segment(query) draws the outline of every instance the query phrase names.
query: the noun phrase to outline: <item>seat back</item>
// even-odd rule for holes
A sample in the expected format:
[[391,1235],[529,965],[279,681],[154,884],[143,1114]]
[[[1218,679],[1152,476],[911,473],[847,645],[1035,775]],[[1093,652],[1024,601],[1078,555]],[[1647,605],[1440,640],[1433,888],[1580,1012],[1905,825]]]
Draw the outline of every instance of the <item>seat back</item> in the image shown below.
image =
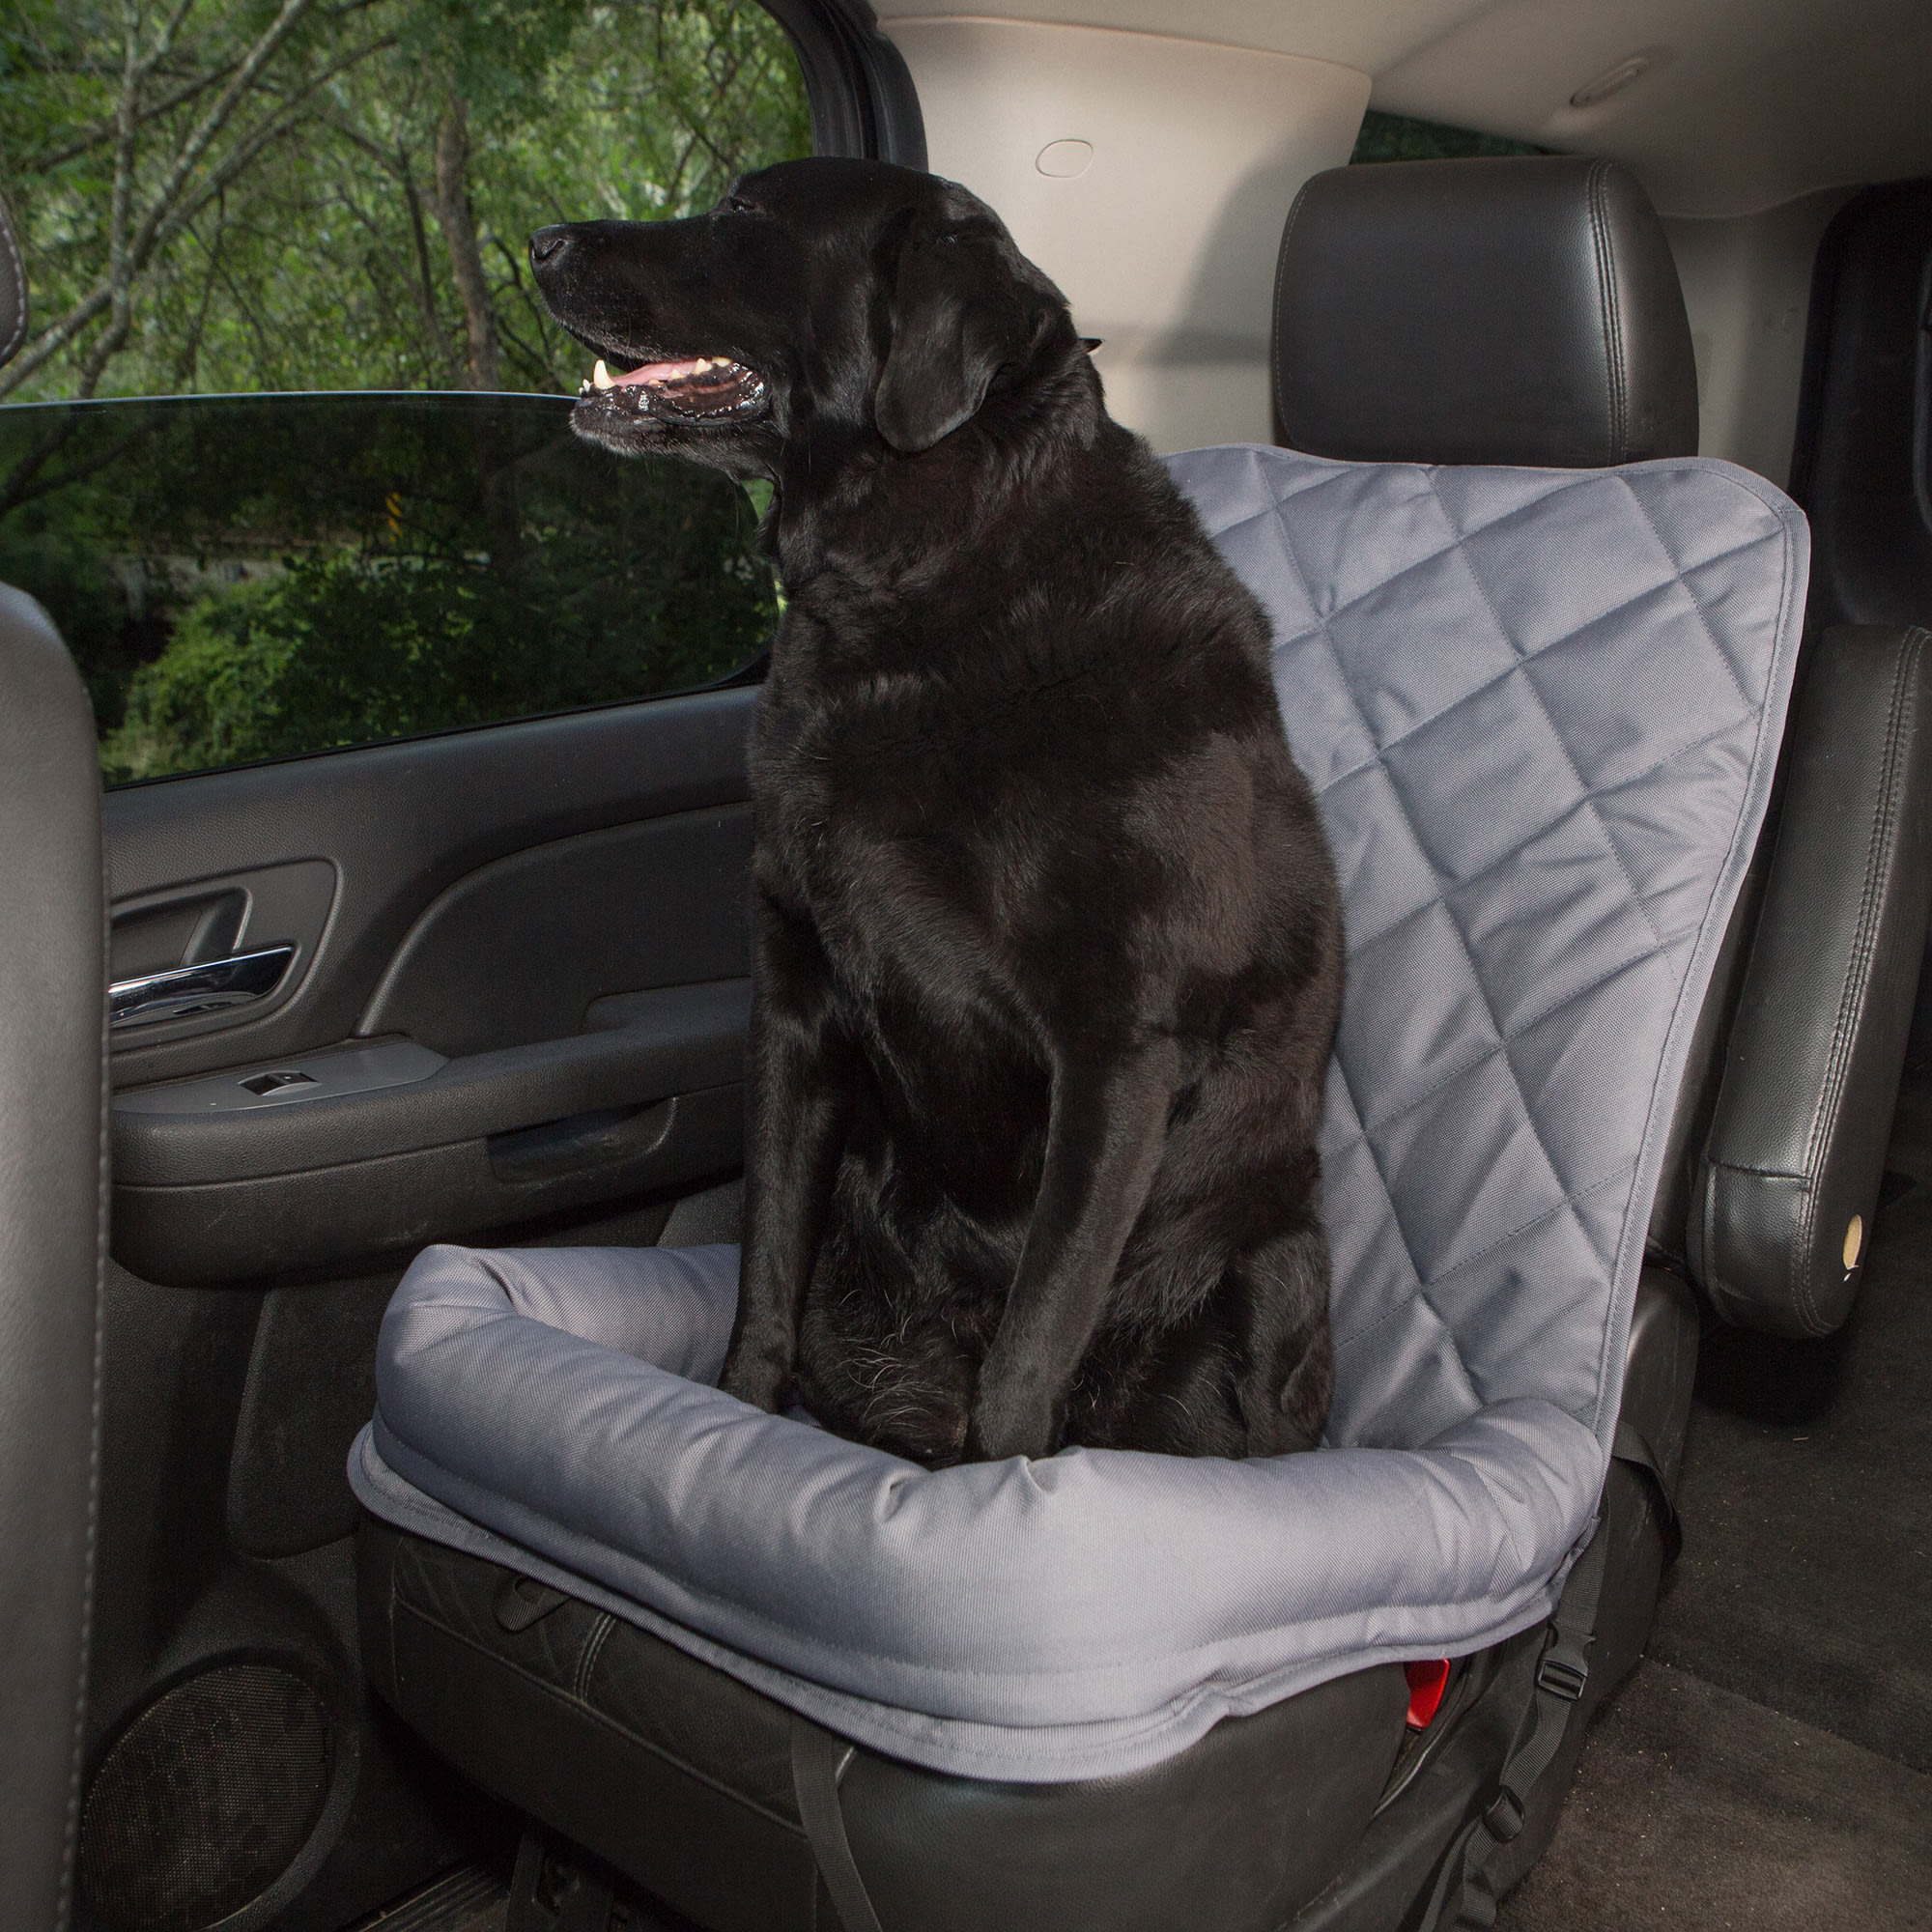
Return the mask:
[[[1652,1254],[1694,1279],[1715,1313],[1775,1333],[1821,1334],[1842,1321],[1858,1290],[1903,1054],[1932,878],[1932,737],[1922,724],[1932,693],[1932,662],[1923,633],[1837,630],[1810,641],[1787,734],[1781,792],[1717,962],[1685,1066],[1649,1225]],[[1637,184],[1617,165],[1581,156],[1405,163],[1332,170],[1306,185],[1285,231],[1276,294],[1276,399],[1285,440],[1309,452],[1342,458],[1591,468],[1694,452],[1698,437],[1695,376],[1689,327],[1666,237]],[[1672,675],[1677,643],[1660,630],[1653,658],[1633,660],[1633,675]]]
[[1792,489],[1812,519],[1817,541],[1804,671],[1788,743],[1781,812],[1765,853],[1762,913],[1753,923],[1747,965],[1680,1223],[1688,1255],[1720,1313],[1747,1324],[1803,1337],[1835,1327],[1852,1306],[1861,1282],[1909,1031],[1932,887],[1932,552],[1924,474],[1924,431],[1932,373],[1924,354],[1925,265],[1932,242],[1932,183],[1870,188],[1843,209],[1820,247]]
[[[43,611],[21,593],[0,586],[0,1879],[7,1924],[37,1932],[68,1922],[91,1550],[104,1169],[103,1110],[105,932],[98,761],[91,709],[72,664]],[[18,344],[24,329],[24,293],[11,233],[0,234],[0,345]]]
[[1278,452],[1200,451],[1172,465],[1218,545],[1274,619],[1274,671],[1290,739],[1319,799],[1344,890],[1349,972],[1322,1134],[1324,1210],[1334,1261],[1336,1381],[1331,1442],[1414,1447],[1500,1402],[1548,1401],[1608,1442],[1649,1211],[1694,1024],[1766,804],[1789,687],[1806,551],[1802,518],[1769,484],[1728,466],[1683,459],[1610,470],[1332,463]]

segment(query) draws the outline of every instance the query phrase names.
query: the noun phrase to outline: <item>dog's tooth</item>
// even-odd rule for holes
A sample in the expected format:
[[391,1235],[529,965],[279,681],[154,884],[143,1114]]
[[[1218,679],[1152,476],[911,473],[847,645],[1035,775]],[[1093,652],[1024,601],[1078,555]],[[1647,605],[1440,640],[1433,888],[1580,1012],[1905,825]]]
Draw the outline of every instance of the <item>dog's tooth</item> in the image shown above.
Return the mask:
[[614,381],[611,375],[604,359],[599,357],[594,364],[591,381],[597,390],[607,390],[615,386]]

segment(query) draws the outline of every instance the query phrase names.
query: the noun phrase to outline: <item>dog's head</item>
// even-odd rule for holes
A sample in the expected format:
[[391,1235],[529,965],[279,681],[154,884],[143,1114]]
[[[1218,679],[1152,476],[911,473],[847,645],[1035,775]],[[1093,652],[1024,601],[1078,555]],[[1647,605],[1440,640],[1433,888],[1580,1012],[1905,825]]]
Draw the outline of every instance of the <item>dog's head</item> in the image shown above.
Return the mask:
[[993,212],[959,185],[887,163],[823,158],[780,164],[740,179],[718,208],[697,218],[651,223],[604,221],[545,227],[530,239],[530,260],[545,301],[559,324],[599,357],[573,417],[578,433],[623,453],[670,450],[742,475],[778,475],[785,444],[844,435],[876,440],[901,454],[926,450],[975,416],[989,399],[1061,373],[1083,354],[1059,290],[1020,254]]

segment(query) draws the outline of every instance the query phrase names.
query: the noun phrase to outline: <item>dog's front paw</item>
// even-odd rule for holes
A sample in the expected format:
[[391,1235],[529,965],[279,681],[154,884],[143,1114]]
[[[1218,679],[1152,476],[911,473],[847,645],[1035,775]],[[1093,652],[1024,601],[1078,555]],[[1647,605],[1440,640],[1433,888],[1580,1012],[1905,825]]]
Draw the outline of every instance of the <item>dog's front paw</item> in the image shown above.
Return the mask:
[[983,1378],[969,1418],[964,1457],[968,1461],[997,1461],[1019,1455],[1040,1460],[1054,1453],[1059,1427],[1051,1403],[1040,1398],[1036,1391],[996,1383],[989,1388]]
[[727,1356],[718,1384],[722,1391],[764,1411],[777,1413],[790,1379],[790,1365],[771,1350],[749,1345],[734,1347]]

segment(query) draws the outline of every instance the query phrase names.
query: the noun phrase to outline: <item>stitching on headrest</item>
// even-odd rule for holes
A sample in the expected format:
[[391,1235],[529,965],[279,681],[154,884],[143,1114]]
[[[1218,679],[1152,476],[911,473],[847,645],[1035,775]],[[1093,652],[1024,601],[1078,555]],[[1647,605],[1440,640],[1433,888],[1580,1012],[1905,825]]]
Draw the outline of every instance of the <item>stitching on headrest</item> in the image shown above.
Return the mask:
[[1318,173],[1303,183],[1292,205],[1278,251],[1270,322],[1270,356],[1274,377],[1274,394],[1271,400],[1275,428],[1285,432],[1286,424],[1282,407],[1287,384],[1287,372],[1282,346],[1282,305],[1286,268],[1291,242],[1299,214]]
[[1607,187],[1611,163],[1599,159],[1587,175],[1587,213],[1599,276],[1600,317],[1605,336],[1611,439],[1608,460],[1613,466],[1629,460],[1629,407],[1613,245],[1610,234]]

